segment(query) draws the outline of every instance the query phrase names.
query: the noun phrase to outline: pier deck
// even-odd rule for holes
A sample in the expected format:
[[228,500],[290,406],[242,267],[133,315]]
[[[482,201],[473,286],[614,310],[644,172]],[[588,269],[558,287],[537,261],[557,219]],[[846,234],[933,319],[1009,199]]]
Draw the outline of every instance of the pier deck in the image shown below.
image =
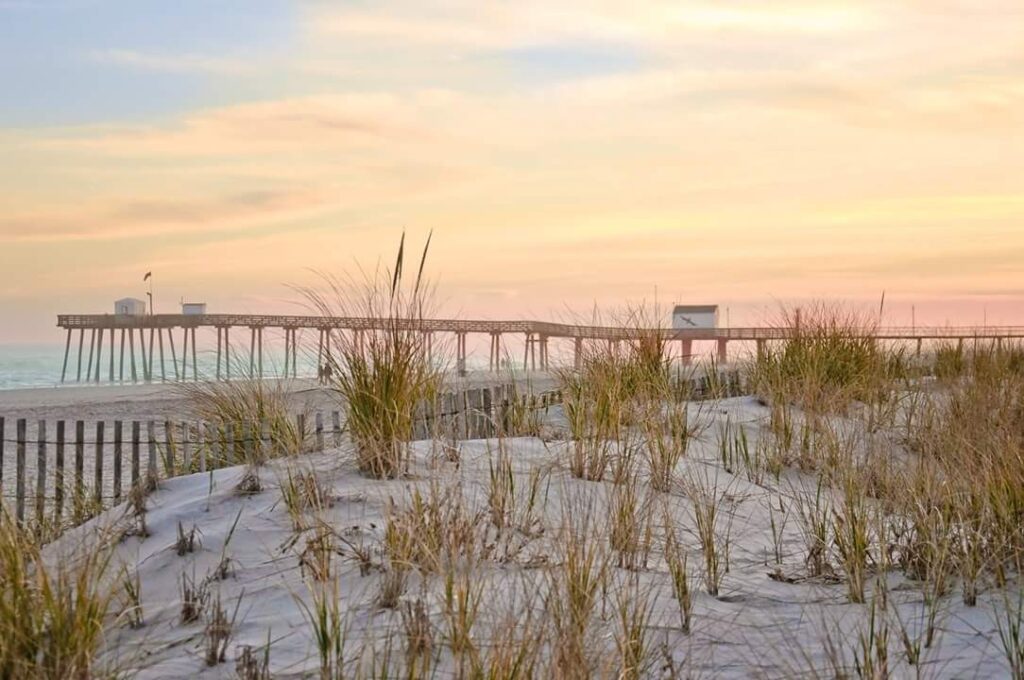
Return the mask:
[[[216,329],[217,341],[216,373],[216,379],[231,378],[230,329],[249,331],[248,377],[263,377],[263,336],[266,329],[283,331],[285,339],[285,375],[297,375],[299,330],[315,331],[318,335],[318,364],[330,349],[331,335],[336,332],[362,333],[384,327],[384,321],[369,318],[290,315],[222,314],[193,315],[163,314],[142,316],[101,314],[95,315],[58,315],[57,326],[66,330],[66,342],[61,382],[66,381],[74,331],[78,331],[75,382],[83,382],[83,362],[85,358],[84,382],[101,382],[105,374],[110,382],[199,379],[196,330],[202,328]],[[489,368],[496,371],[501,366],[502,336],[523,335],[524,341],[523,369],[549,368],[549,340],[556,339],[573,340],[575,359],[578,363],[583,341],[622,342],[634,337],[637,330],[623,327],[584,325],[525,320],[436,319],[396,320],[402,330],[423,332],[428,338],[427,346],[431,346],[434,333],[455,336],[457,370],[465,372],[468,334],[490,336]],[[691,356],[694,341],[715,341],[719,361],[727,360],[729,342],[755,342],[760,350],[767,343],[792,337],[795,329],[782,327],[737,327],[706,329],[658,329],[665,340],[680,342],[680,355],[685,362]],[[870,332],[873,338],[890,341],[916,341],[919,350],[923,341],[1003,340],[1024,338],[1024,326],[918,326],[914,327],[880,327]],[[104,336],[108,337],[106,371],[102,363]],[[174,342],[175,330],[180,328],[180,357]],[[167,370],[165,358],[169,353],[173,372]],[[159,364],[154,368],[155,355],[159,355]],[[129,356],[125,362],[126,339]]]

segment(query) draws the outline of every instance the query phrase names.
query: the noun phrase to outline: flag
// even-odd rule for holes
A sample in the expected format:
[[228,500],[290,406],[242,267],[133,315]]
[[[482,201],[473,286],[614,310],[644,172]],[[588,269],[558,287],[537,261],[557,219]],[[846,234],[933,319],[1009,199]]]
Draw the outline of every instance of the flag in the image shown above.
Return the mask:
[[143,280],[144,282],[148,280],[151,276],[152,272],[147,272],[144,276]]

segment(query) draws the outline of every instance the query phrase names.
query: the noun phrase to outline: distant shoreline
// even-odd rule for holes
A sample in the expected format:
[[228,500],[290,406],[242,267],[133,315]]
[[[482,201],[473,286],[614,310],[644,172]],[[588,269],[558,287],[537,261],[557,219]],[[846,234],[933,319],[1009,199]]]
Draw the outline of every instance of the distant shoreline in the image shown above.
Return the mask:
[[[15,388],[0,390],[0,416],[9,422],[20,417],[29,420],[101,420],[143,420],[180,419],[188,417],[188,400],[184,390],[187,383],[169,383],[109,384],[91,385],[67,384],[59,386]],[[267,384],[286,380],[296,407],[306,403],[313,407],[326,410],[339,407],[336,396],[331,390],[318,385],[315,378],[301,378],[293,379],[265,378]],[[451,377],[458,384],[492,384],[507,380],[509,374],[476,371],[463,378]],[[546,389],[555,383],[550,373],[535,372],[530,374],[516,373],[517,382],[530,381],[539,389]]]

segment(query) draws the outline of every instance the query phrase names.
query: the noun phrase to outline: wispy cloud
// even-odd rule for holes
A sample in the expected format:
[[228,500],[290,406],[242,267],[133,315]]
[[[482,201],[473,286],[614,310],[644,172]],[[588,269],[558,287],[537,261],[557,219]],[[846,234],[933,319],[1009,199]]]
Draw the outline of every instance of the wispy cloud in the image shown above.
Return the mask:
[[262,59],[182,53],[153,53],[124,49],[105,49],[89,52],[88,57],[93,61],[149,72],[179,74],[201,73],[222,76],[249,76],[258,74],[267,68],[267,63]]
[[17,243],[129,240],[144,239],[163,234],[183,235],[193,233],[227,232],[273,223],[279,220],[313,215],[327,203],[326,196],[307,190],[263,190],[223,195],[208,198],[194,197],[175,200],[164,198],[122,198],[65,208],[10,214],[0,217],[0,242]]
[[[184,51],[103,48],[84,55],[90,67],[190,88],[188,106],[157,117],[111,115],[98,124],[0,131],[0,239],[13,263],[4,274],[21,282],[46,279],[46,268],[79,266],[78,255],[88,255],[90,277],[113,276],[125,251],[147,257],[150,242],[160,242],[160,260],[214,287],[219,279],[248,297],[278,294],[278,282],[308,266],[338,266],[381,252],[382,234],[437,228],[436,265],[460,294],[486,289],[478,298],[541,309],[661,288],[701,298],[810,295],[945,295],[966,291],[1015,291],[1014,264],[1024,243],[1024,135],[1017,134],[1024,101],[1024,29],[1019,2],[841,0],[764,2],[531,0],[510,4],[449,0],[441,4],[388,0],[378,3],[302,2],[300,33],[286,53],[201,42]],[[182,75],[209,76],[217,88],[194,87]]]

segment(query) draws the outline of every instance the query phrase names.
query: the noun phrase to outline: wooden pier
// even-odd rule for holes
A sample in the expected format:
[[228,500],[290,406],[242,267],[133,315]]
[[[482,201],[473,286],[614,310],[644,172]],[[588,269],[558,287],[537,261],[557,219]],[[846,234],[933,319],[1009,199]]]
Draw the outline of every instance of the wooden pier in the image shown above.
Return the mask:
[[[191,315],[166,314],[144,315],[58,315],[57,326],[67,331],[61,381],[67,382],[73,345],[78,347],[70,378],[76,383],[174,381],[264,376],[264,330],[284,332],[284,376],[298,376],[299,330],[317,333],[317,365],[330,355],[332,335],[343,332],[354,333],[357,343],[361,335],[396,322],[368,318],[282,315],[222,314]],[[523,370],[547,370],[550,366],[550,341],[572,342],[574,362],[579,362],[584,342],[605,341],[614,344],[629,340],[638,331],[621,327],[580,325],[524,320],[425,319],[396,321],[402,330],[424,333],[426,348],[434,347],[434,336],[442,334],[455,339],[456,370],[464,374],[468,357],[467,338],[470,334],[490,337],[488,366],[491,371],[500,370],[504,336],[523,336]],[[715,343],[717,359],[723,363],[728,360],[728,345],[732,342],[753,342],[760,351],[769,342],[787,339],[794,334],[791,328],[752,327],[704,329],[659,329],[665,340],[679,343],[679,356],[685,364],[693,355],[693,342]],[[916,342],[919,352],[924,341],[996,341],[1024,338],[1024,326],[981,327],[956,326],[952,327],[883,327],[870,333],[877,340]],[[216,366],[211,376],[199,373],[197,331],[200,327],[216,330]],[[231,331],[248,343],[248,352],[241,358],[232,356]],[[181,339],[176,347],[175,336]]]

